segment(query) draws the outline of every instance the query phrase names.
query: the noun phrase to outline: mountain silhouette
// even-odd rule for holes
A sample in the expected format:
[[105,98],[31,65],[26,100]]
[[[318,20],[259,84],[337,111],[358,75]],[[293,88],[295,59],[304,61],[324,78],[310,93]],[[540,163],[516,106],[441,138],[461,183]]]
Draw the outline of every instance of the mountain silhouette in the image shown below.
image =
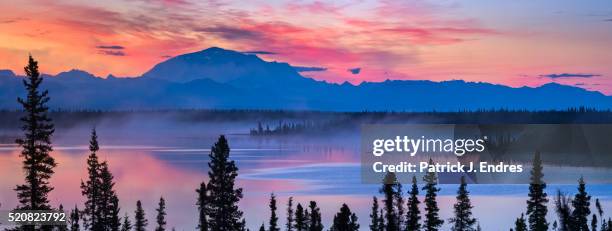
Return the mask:
[[201,51],[180,55],[163,62],[156,65],[150,70],[141,76],[147,78],[152,78],[174,82],[184,83],[199,79],[209,79],[219,83],[226,83],[238,87],[262,87],[276,85],[295,86],[301,84],[307,84],[314,80],[302,77],[296,70],[287,63],[271,62],[267,62],[252,54],[246,54],[239,52],[216,47],[212,47]]
[[[51,98],[50,106],[54,108],[73,109],[167,109],[190,108],[215,109],[277,109],[300,110],[351,111],[446,111],[489,109],[518,109],[533,110],[564,109],[582,106],[600,109],[612,109],[612,96],[576,87],[551,83],[536,87],[523,87],[515,88],[502,85],[478,82],[467,82],[459,80],[436,82],[424,80],[388,80],[381,82],[364,82],[358,85],[329,83],[304,77],[288,63],[268,62],[252,54],[212,47],[201,51],[176,56],[158,64],[141,76],[132,78],[117,78],[111,75],[104,79],[81,70],[72,70],[54,75],[44,75],[43,87],[49,90]],[[9,70],[0,70],[0,108],[9,109],[18,108],[16,98],[26,95],[19,77]]]

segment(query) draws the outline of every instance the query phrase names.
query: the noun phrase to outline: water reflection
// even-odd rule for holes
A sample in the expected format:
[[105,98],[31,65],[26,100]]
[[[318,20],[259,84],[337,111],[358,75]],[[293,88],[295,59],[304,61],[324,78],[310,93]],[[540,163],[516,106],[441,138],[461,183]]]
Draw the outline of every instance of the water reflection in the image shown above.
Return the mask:
[[[267,201],[271,192],[278,194],[280,221],[284,220],[284,205],[289,196],[294,196],[296,201],[305,204],[310,200],[316,200],[322,209],[324,224],[328,227],[334,214],[344,202],[357,212],[363,230],[367,229],[372,196],[378,194],[378,185],[360,183],[357,137],[341,136],[320,138],[312,137],[270,138],[248,136],[235,134],[227,136],[232,149],[231,156],[241,169],[237,184],[244,188],[245,199],[240,203],[252,231],[268,218]],[[101,147],[100,159],[108,161],[117,182],[116,187],[121,200],[122,214],[128,212],[132,217],[136,200],[142,200],[151,224],[154,220],[154,208],[160,196],[166,198],[168,209],[168,223],[180,230],[193,230],[196,225],[195,189],[201,181],[207,180],[207,168],[208,154],[217,134],[224,133],[224,129],[206,134],[199,134],[197,129],[185,130],[179,134],[176,130],[165,128],[165,132],[141,133],[99,130]],[[87,176],[85,166],[87,154],[88,130],[84,128],[65,133],[56,139],[53,155],[59,164],[51,181],[55,189],[49,197],[55,206],[60,202],[69,209],[84,202],[79,189],[81,180]],[[506,229],[512,225],[513,218],[524,212],[527,189],[527,185],[469,185],[475,207],[474,213],[479,219],[484,230]],[[5,209],[16,206],[16,195],[12,189],[23,181],[19,150],[14,144],[0,144],[0,201]],[[445,219],[451,215],[456,185],[443,185],[440,198],[441,214]],[[589,193],[602,200],[605,211],[612,211],[611,185],[587,185]],[[549,186],[549,196],[559,187],[570,194],[576,192],[574,184]],[[552,220],[554,210],[550,207],[549,215]],[[499,215],[500,208],[505,212]]]

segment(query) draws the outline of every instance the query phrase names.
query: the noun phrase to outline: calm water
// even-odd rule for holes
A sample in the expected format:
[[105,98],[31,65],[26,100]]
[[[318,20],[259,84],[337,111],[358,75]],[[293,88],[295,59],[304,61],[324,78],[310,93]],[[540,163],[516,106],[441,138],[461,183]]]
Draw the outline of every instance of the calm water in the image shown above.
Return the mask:
[[[108,161],[117,182],[116,187],[120,197],[123,213],[127,211],[132,218],[136,200],[142,200],[152,229],[154,221],[154,209],[160,196],[166,198],[168,210],[168,225],[179,230],[195,230],[197,215],[195,204],[196,195],[195,190],[199,183],[207,179],[207,165],[209,149],[219,134],[227,134],[231,149],[231,158],[236,161],[240,169],[238,185],[244,188],[245,196],[241,204],[250,228],[255,231],[262,222],[267,222],[269,193],[278,194],[280,220],[284,221],[286,199],[291,195],[302,204],[315,199],[322,209],[324,225],[328,228],[334,215],[344,202],[358,215],[364,231],[368,228],[372,196],[378,196],[378,185],[362,184],[359,176],[358,134],[329,134],[323,137],[299,137],[267,138],[244,135],[253,124],[249,123],[195,124],[172,124],[156,122],[146,123],[129,123],[115,124],[112,120],[96,124],[101,145],[100,159]],[[58,128],[54,140],[55,150],[53,154],[59,164],[52,179],[55,188],[50,197],[55,205],[62,203],[64,207],[73,208],[76,204],[81,205],[83,200],[79,187],[81,180],[86,177],[85,161],[88,154],[87,147],[90,126],[67,129]],[[470,185],[475,214],[484,230],[506,230],[513,225],[514,219],[525,211],[525,202],[528,185]],[[16,196],[12,188],[23,181],[19,151],[13,144],[0,144],[0,202],[3,208],[13,208],[16,204]],[[442,185],[440,201],[441,214],[446,220],[451,214],[457,185]],[[612,185],[587,185],[589,193],[603,201],[605,211],[612,212]],[[575,193],[575,185],[549,185],[549,195],[553,195],[557,188],[571,194]],[[5,135],[15,132],[0,130]],[[550,208],[550,220],[555,215]]]

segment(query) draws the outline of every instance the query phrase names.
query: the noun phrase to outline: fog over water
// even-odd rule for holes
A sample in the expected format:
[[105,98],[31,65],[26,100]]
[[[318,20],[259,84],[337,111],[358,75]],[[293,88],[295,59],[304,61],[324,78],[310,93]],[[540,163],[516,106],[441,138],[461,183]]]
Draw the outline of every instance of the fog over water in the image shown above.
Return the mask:
[[[359,132],[355,130],[347,130],[300,135],[274,136],[249,136],[249,130],[257,126],[258,121],[273,125],[278,123],[277,119],[250,118],[246,119],[204,121],[192,118],[187,119],[169,115],[156,117],[143,116],[83,119],[68,126],[58,126],[53,138],[54,150],[53,154],[58,164],[51,182],[55,189],[50,196],[53,205],[63,204],[65,208],[82,207],[83,199],[79,188],[81,180],[86,178],[86,159],[89,152],[87,147],[91,129],[96,126],[101,147],[98,158],[108,161],[115,178],[121,206],[121,214],[128,213],[132,218],[136,200],[142,200],[151,228],[154,224],[155,209],[159,197],[163,196],[167,200],[168,227],[175,227],[179,230],[194,230],[197,224],[196,195],[195,190],[201,181],[207,181],[207,166],[209,150],[221,133],[227,136],[231,150],[230,158],[237,162],[239,169],[238,185],[244,188],[244,197],[240,205],[245,214],[250,230],[256,230],[262,222],[267,223],[269,214],[268,201],[270,193],[277,193],[280,223],[284,223],[287,198],[292,195],[297,202],[304,204],[315,199],[321,207],[325,228],[329,228],[333,216],[339,209],[342,203],[347,203],[358,215],[362,230],[368,229],[372,196],[380,196],[377,184],[363,184],[360,179]],[[501,230],[510,228],[516,217],[525,212],[528,185],[469,185],[474,207],[474,213],[484,230]],[[24,181],[21,166],[20,149],[10,142],[1,142],[0,150],[0,201],[3,209],[16,207],[17,202],[14,187]],[[612,185],[599,185],[589,184],[589,178],[585,176],[588,193],[601,200],[605,211],[612,211]],[[441,214],[446,221],[451,216],[457,185],[442,185],[440,201]],[[549,185],[548,192],[551,199],[558,187],[572,196],[576,191],[576,185]],[[0,127],[0,137],[13,137],[22,134],[13,126]],[[555,218],[552,206],[549,210],[549,220]],[[544,172],[546,180],[548,170],[545,166]],[[404,191],[409,189],[405,184]]]

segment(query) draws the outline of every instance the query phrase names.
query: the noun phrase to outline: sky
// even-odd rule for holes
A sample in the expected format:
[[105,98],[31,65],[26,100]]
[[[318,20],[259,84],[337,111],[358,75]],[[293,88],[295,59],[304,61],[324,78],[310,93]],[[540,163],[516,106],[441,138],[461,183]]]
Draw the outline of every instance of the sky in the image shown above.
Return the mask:
[[537,86],[552,82],[571,85],[612,95],[612,1],[606,0],[577,1],[573,0],[521,0],[453,1],[449,0],[381,1],[301,1],[139,0],[75,1],[9,0],[0,2],[0,69],[9,69],[21,74],[29,53],[39,60],[42,72],[52,74],[73,69],[81,69],[102,77],[112,74],[116,76],[139,76],[158,63],[180,54],[202,50],[213,46],[256,54],[264,60],[286,62],[294,66],[313,67],[302,75],[339,84],[346,81],[356,84],[366,81],[383,81],[387,79],[426,80],[440,81],[457,79],[486,82],[515,86]]

